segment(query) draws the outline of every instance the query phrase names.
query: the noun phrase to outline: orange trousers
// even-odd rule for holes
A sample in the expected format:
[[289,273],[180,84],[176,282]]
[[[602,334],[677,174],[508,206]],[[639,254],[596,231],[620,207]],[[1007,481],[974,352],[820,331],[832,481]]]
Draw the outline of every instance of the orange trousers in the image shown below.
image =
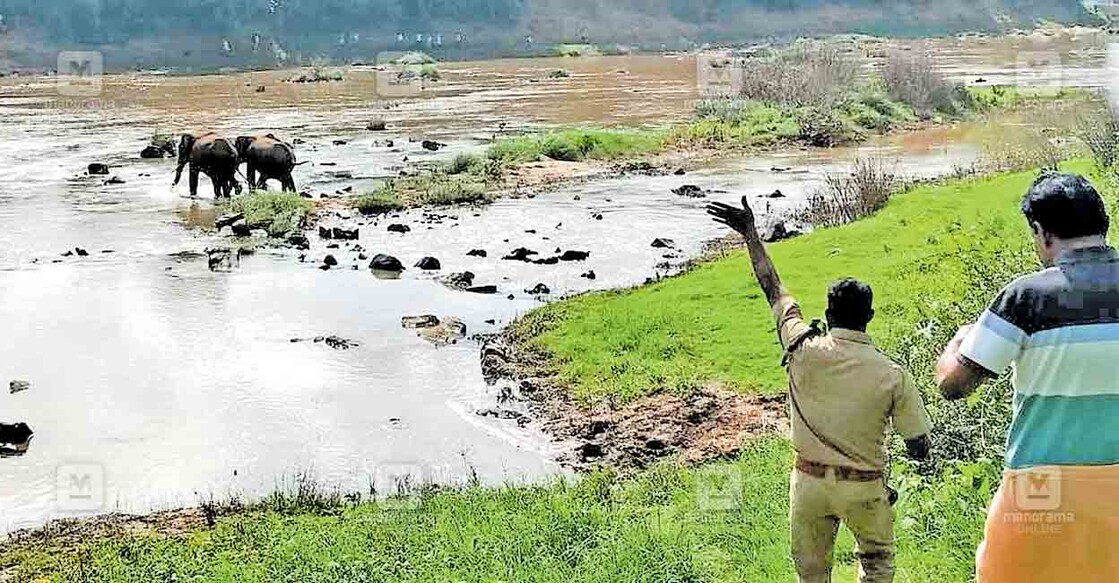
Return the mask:
[[980,583],[1072,583],[1119,582],[1119,466],[1049,466],[1020,470],[1007,470],[991,505],[985,526],[985,538],[977,553],[977,578]]

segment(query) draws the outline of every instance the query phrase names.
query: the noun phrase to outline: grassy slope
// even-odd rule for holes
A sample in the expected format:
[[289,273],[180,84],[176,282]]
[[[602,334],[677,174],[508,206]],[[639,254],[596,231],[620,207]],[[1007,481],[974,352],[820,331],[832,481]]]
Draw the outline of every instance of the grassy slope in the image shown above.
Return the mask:
[[[689,470],[665,465],[621,482],[607,473],[592,474],[578,482],[515,488],[474,488],[426,496],[413,508],[385,508],[370,504],[279,511],[270,506],[219,519],[215,527],[176,538],[127,535],[59,548],[38,544],[0,551],[0,566],[22,564],[17,581],[221,581],[225,582],[320,581],[477,581],[594,582],[793,581],[792,563],[788,558],[787,487],[790,453],[787,443],[778,437],[753,442],[739,460]],[[957,582],[967,578],[975,536],[923,540],[906,525],[928,520],[917,508],[908,512],[903,505],[899,543],[900,581]],[[842,533],[837,551],[838,580],[854,580],[852,537]],[[957,507],[965,507],[971,492],[949,487],[946,494]],[[977,533],[979,512],[970,508],[969,528]],[[738,484],[738,497],[723,497],[726,486]]]
[[[711,380],[741,391],[770,393],[783,390],[784,380],[770,312],[752,276],[747,256],[740,252],[725,260],[706,264],[689,275],[633,290],[592,294],[541,308],[519,324],[519,330],[538,335],[532,342],[556,357],[561,375],[580,399],[626,401],[660,388],[684,391]],[[914,300],[918,295],[940,301],[959,301],[966,291],[961,263],[952,259],[964,248],[1024,245],[1028,234],[1016,206],[1035,174],[1031,172],[938,186],[924,186],[897,197],[875,217],[840,228],[820,231],[769,247],[786,286],[801,302],[806,314],[822,317],[828,283],[849,275],[868,281],[875,290],[877,316],[869,332],[889,351],[898,339],[914,330],[927,306]]]

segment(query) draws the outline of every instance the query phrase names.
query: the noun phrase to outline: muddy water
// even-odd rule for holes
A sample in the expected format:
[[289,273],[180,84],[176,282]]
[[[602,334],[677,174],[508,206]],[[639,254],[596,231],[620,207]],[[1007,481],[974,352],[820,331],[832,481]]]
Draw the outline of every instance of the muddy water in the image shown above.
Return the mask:
[[[390,222],[409,223],[413,232],[402,236],[358,217],[331,217],[327,224],[358,224],[367,253],[391,252],[409,266],[427,254],[441,259],[444,272],[471,270],[480,284],[497,284],[499,294],[484,296],[449,290],[414,268],[395,281],[376,279],[347,247],[331,250],[317,240],[303,263],[294,251],[265,251],[245,259],[230,273],[212,273],[199,252],[222,241],[190,227],[214,216],[203,179],[202,200],[187,200],[183,188],[170,189],[172,162],[137,160],[136,155],[152,132],[205,126],[230,134],[266,129],[302,139],[297,180],[314,193],[331,193],[350,185],[360,190],[411,161],[480,148],[503,120],[511,127],[575,123],[661,123],[685,117],[694,94],[694,65],[684,58],[658,56],[569,60],[510,61],[449,65],[445,83],[389,107],[370,97],[376,78],[315,86],[279,83],[291,72],[193,78],[110,77],[95,103],[58,98],[48,80],[5,82],[0,91],[0,301],[0,380],[29,379],[32,390],[0,397],[0,420],[26,420],[37,432],[28,455],[0,460],[0,529],[36,525],[49,518],[110,511],[143,512],[231,494],[260,495],[302,473],[346,490],[382,489],[398,474],[453,483],[474,472],[487,482],[532,480],[558,472],[552,444],[532,427],[476,416],[476,409],[494,406],[497,392],[482,381],[475,342],[435,349],[399,326],[401,316],[429,313],[463,318],[471,333],[490,332],[542,302],[568,293],[632,285],[698,253],[704,240],[723,234],[702,212],[702,200],[677,198],[670,189],[690,182],[712,190],[711,199],[733,201],[745,194],[774,215],[794,205],[823,178],[869,149],[893,158],[907,175],[936,175],[972,161],[979,152],[961,128],[879,139],[857,149],[791,152],[728,162],[682,177],[630,177],[584,184],[528,199],[500,201],[482,209],[452,208],[439,223],[423,223],[423,211],[404,212]],[[588,261],[547,266],[501,261],[500,256],[521,245],[548,255],[559,249],[590,250]],[[110,186],[82,172],[93,161],[108,162],[127,184]],[[290,339],[339,335],[361,344],[347,351]],[[425,152],[408,137],[438,137],[451,145],[437,155]],[[375,134],[361,129],[373,114],[387,117],[391,131]],[[324,273],[316,265],[328,251],[341,260],[340,268]],[[562,66],[574,75],[568,80],[545,80],[548,72]],[[655,237],[674,239],[676,250],[651,249]],[[552,295],[536,298],[523,291],[542,282]],[[465,256],[474,247],[488,250],[488,259]],[[88,251],[87,257],[61,255],[76,246]],[[778,188],[787,198],[763,198]]]

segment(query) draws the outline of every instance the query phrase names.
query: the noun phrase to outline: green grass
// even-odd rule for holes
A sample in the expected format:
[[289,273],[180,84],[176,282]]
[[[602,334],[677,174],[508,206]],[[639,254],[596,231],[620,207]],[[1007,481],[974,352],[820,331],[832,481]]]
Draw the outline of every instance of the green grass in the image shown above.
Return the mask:
[[353,206],[363,214],[368,215],[374,215],[387,213],[403,209],[403,205],[395,193],[387,189],[382,188],[376,191],[359,196],[353,201]]
[[486,153],[488,157],[506,165],[538,161],[544,158],[567,161],[599,160],[608,161],[629,157],[659,153],[665,147],[665,132],[658,130],[626,129],[568,129],[501,139],[493,144]]
[[[226,582],[319,581],[591,582],[791,582],[794,578],[788,549],[787,494],[791,452],[783,438],[764,438],[748,445],[739,460],[689,469],[666,464],[624,480],[604,471],[538,486],[485,488],[476,484],[459,490],[425,494],[413,505],[303,501],[276,495],[256,508],[218,519],[216,525],[177,537],[123,534],[71,544],[33,543],[0,548],[0,566],[22,565],[14,581],[222,581]],[[974,544],[982,511],[972,479],[954,471],[954,479],[938,495],[957,509],[947,515],[969,519],[967,540],[926,541],[937,518],[910,499],[922,486],[905,486],[899,520],[899,581],[966,581],[971,554],[946,553],[943,547]],[[843,532],[836,552],[839,580],[854,580],[853,544],[850,535]]]
[[[560,377],[579,400],[625,402],[662,389],[685,392],[712,381],[743,392],[775,393],[784,390],[784,376],[770,311],[753,277],[746,254],[739,252],[724,260],[704,264],[690,274],[632,290],[591,294],[540,308],[516,324],[514,330],[554,357]],[[856,276],[874,287],[877,315],[869,331],[888,350],[918,326],[930,302],[958,302],[967,291],[965,266],[954,258],[965,248],[988,252],[1008,246],[1024,247],[1029,237],[1017,205],[1036,173],[1028,172],[973,181],[923,186],[894,198],[885,209],[868,219],[838,228],[822,230],[769,247],[786,287],[800,300],[807,316],[822,317],[827,286],[840,277]]]
[[253,228],[265,229],[271,237],[284,237],[299,231],[306,222],[314,207],[312,202],[295,193],[282,193],[262,191],[251,191],[247,194],[233,198],[228,204],[228,212],[244,214],[246,222]]

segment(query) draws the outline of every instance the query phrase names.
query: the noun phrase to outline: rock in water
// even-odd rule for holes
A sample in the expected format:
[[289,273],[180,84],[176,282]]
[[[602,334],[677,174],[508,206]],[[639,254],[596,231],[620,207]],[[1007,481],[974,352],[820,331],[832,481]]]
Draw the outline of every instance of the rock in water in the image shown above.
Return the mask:
[[581,277],[585,279],[591,280],[595,280],[597,278],[596,273],[592,270],[585,273],[581,274],[580,278]]
[[243,213],[228,213],[219,216],[216,218],[214,223],[215,229],[219,230],[227,226],[231,226],[236,222],[244,219],[245,217]]
[[473,249],[468,252],[466,256],[479,257],[484,258],[488,255],[486,250],[480,249]]
[[530,256],[538,255],[538,252],[522,247],[515,250],[503,258],[503,260],[522,261],[527,261]]
[[420,316],[406,316],[402,318],[401,323],[403,328],[408,329],[414,329],[429,328],[439,326],[441,322],[435,315],[422,315]]
[[10,393],[14,394],[28,390],[31,388],[30,382],[26,381],[18,380],[14,380],[10,382]]
[[331,229],[331,238],[338,240],[359,240],[359,229],[347,229],[339,227],[335,227]]
[[301,234],[297,234],[287,237],[287,243],[297,249],[304,250],[310,249],[310,243],[307,237]]
[[90,175],[108,175],[110,171],[110,167],[106,164],[102,163],[90,163],[87,168],[87,173]]
[[26,423],[20,422],[13,424],[4,424],[0,423],[0,443],[11,445],[26,445],[34,433]]
[[429,140],[423,140],[421,146],[426,150],[436,152],[447,145],[435,141]]
[[402,224],[392,224],[387,227],[388,232],[394,232],[404,234],[410,232],[411,230],[409,226]]
[[387,124],[385,120],[381,119],[375,119],[368,124],[366,129],[370,131],[385,131],[387,128]]
[[695,185],[687,184],[672,190],[673,193],[679,196],[691,198],[702,198],[706,196],[702,189]]
[[338,260],[332,255],[327,254],[324,258],[323,262],[324,266],[329,267],[334,267],[338,265]]
[[153,145],[149,145],[141,151],[140,156],[143,159],[159,159],[165,157],[166,151],[163,149]]
[[491,295],[497,293],[497,287],[494,285],[484,285],[482,286],[476,286],[467,288],[465,291],[472,293]]
[[802,235],[804,231],[796,226],[788,225],[786,222],[778,220],[762,228],[760,235],[764,242],[771,243],[791,238]]
[[436,258],[432,257],[424,257],[414,266],[422,270],[441,270],[441,265],[440,261]]
[[779,189],[778,189],[768,195],[767,194],[767,198],[775,199],[778,198],[785,198],[786,195]]
[[543,295],[550,294],[550,289],[546,285],[542,283],[538,283],[536,286],[530,289],[526,289],[525,293],[532,295]]
[[559,259],[566,262],[573,261],[585,261],[589,256],[591,252],[570,250],[564,252]]
[[466,325],[460,320],[456,318],[447,318],[439,324],[432,327],[420,328],[418,334],[422,338],[437,345],[445,345],[454,344],[466,337],[467,329]]
[[472,286],[476,275],[468,271],[466,272],[452,274],[443,279],[442,283],[447,286],[454,289],[464,290]]
[[675,246],[674,240],[662,238],[657,238],[652,242],[651,246],[654,248],[671,248]]
[[405,269],[400,261],[395,257],[384,254],[378,254],[373,257],[369,267],[374,270],[400,273],[404,271]]

